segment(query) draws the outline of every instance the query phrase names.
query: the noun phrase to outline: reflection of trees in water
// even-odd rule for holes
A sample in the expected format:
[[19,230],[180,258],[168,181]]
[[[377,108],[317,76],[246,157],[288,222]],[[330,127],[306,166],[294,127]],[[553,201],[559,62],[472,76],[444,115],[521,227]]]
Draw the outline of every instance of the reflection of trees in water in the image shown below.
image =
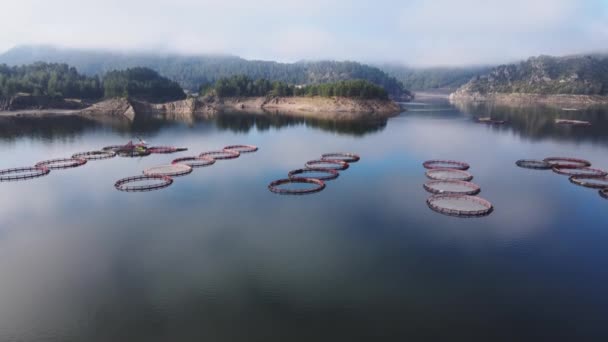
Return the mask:
[[58,140],[69,140],[78,136],[87,130],[92,130],[100,125],[95,122],[81,117],[71,116],[33,117],[22,116],[24,117],[0,117],[0,139],[10,141],[23,137],[35,139],[51,141]]
[[382,130],[386,127],[387,119],[337,120],[333,120],[314,118],[305,118],[282,115],[264,114],[228,113],[222,113],[213,119],[218,128],[235,132],[240,132],[247,133],[254,127],[260,131],[266,131],[272,128],[281,128],[298,126],[303,125],[307,127],[318,129],[325,131],[358,136],[363,136],[367,134],[377,132]]
[[[475,118],[488,117],[497,120],[506,120],[507,124],[491,126],[495,130],[509,130],[525,138],[536,140],[548,138],[571,141],[587,141],[608,143],[608,108],[599,107],[576,111],[569,111],[543,106],[514,107],[497,105],[488,103],[459,103],[455,106],[462,112]],[[555,124],[555,119],[569,119],[589,121],[593,125],[581,127]]]

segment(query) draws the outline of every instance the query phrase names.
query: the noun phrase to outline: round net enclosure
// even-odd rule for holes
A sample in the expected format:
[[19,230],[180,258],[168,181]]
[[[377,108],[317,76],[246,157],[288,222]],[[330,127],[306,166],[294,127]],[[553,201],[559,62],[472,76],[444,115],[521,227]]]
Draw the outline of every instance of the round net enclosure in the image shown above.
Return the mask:
[[[336,179],[340,175],[336,170],[320,168],[307,168],[305,169],[298,169],[290,171],[288,174],[289,179],[311,178],[320,180],[324,181]],[[307,176],[299,176],[305,174]]]
[[558,166],[554,166],[552,169],[555,173],[568,176],[579,176],[600,177],[604,177],[608,175],[608,173],[603,170],[586,167],[569,168],[565,168]]
[[65,169],[78,167],[83,165],[87,163],[87,159],[77,158],[66,158],[64,159],[53,159],[40,162],[35,165],[35,167],[45,167],[51,170]]
[[43,166],[37,167],[22,167],[0,170],[0,182],[19,181],[32,179],[44,176],[50,174],[50,169]]
[[430,197],[427,201],[427,205],[433,210],[446,215],[460,217],[477,217],[489,215],[493,210],[492,204],[488,201],[480,197],[467,195],[451,194],[438,194]]
[[250,153],[258,151],[258,147],[251,145],[230,145],[225,147],[224,146],[224,150],[235,151],[241,153]]
[[465,171],[453,169],[443,168],[433,169],[427,170],[425,174],[428,179],[435,180],[450,180],[471,181],[474,177],[469,173]]
[[[274,193],[288,195],[302,195],[315,193],[321,191],[325,188],[325,184],[322,180],[309,178],[298,178],[294,179],[282,179],[271,182],[268,187],[269,190]],[[312,183],[313,187],[306,187],[302,188],[298,187],[286,188],[282,186],[287,185],[303,185],[301,184],[308,185]]]
[[606,199],[608,199],[608,188],[604,189],[601,189],[599,192],[600,196],[601,196]]
[[469,164],[468,164],[464,162],[449,160],[428,160],[430,161],[425,161],[423,164],[424,168],[429,169],[446,168],[462,170],[467,170],[470,168]]
[[564,168],[590,167],[591,163],[586,160],[574,158],[560,157],[550,157],[543,160],[549,163],[552,167],[557,166]]
[[111,146],[106,146],[102,148],[102,151],[112,151],[116,152],[120,150],[125,148],[125,145],[109,145]]
[[120,191],[131,192],[143,192],[157,190],[170,186],[174,182],[171,178],[167,176],[157,175],[144,175],[140,176],[129,177],[119,180],[115,183],[115,188]]
[[144,175],[156,175],[174,177],[186,175],[192,172],[192,167],[184,164],[177,163],[175,164],[170,164],[157,166],[148,168],[143,171]]
[[238,158],[240,156],[240,152],[231,150],[222,150],[220,151],[214,151],[204,152],[199,155],[199,157],[210,157],[214,159],[215,160],[225,160]]
[[550,163],[543,160],[524,159],[516,161],[516,165],[522,168],[541,170],[547,170],[551,169],[553,165]]
[[316,160],[308,161],[305,165],[306,168],[322,169],[329,170],[345,170],[349,168],[349,164],[347,162],[340,160],[333,160],[327,159],[325,160]]
[[103,150],[101,151],[93,151],[76,153],[72,155],[72,159],[73,158],[85,159],[89,161],[94,160],[110,159],[116,156],[116,152],[112,150]]
[[138,148],[128,149],[120,149],[116,151],[117,155],[121,157],[133,158],[149,156],[151,153],[148,149],[137,147]]
[[336,152],[338,153],[329,153],[323,154],[321,160],[338,160],[343,161],[348,163],[352,163],[356,162],[360,160],[360,156],[356,154],[352,153]]
[[178,158],[172,161],[172,164],[184,164],[189,166],[193,168],[204,167],[212,165],[215,163],[215,159],[214,159],[210,157],[197,157],[191,156],[193,157],[186,157]]
[[569,179],[571,183],[578,185],[590,188],[601,189],[608,189],[608,177],[604,177],[582,176],[571,176]]
[[474,195],[478,194],[481,190],[479,186],[473,183],[468,182],[464,181],[454,180],[437,180],[435,181],[430,181],[424,184],[424,188],[429,192],[435,194],[453,194]]
[[168,146],[155,146],[147,148],[148,151],[153,154],[169,154],[177,152],[177,148],[176,147]]

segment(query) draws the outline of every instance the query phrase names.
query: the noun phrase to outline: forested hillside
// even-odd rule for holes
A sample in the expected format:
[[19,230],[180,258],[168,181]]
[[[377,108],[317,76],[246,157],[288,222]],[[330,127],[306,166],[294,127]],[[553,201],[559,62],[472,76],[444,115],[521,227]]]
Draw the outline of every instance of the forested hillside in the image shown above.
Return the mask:
[[464,67],[447,67],[425,68],[413,68],[405,66],[393,64],[383,64],[378,67],[404,84],[405,88],[412,90],[451,89],[455,89],[469,82],[473,77],[485,74],[493,68],[484,66]]

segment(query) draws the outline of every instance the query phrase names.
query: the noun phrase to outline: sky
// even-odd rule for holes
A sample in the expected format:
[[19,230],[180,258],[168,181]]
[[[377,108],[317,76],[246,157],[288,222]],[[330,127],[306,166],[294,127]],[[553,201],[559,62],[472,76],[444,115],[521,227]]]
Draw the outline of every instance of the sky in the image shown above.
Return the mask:
[[393,62],[416,66],[448,66],[503,63],[542,54],[563,55],[608,50],[608,0],[334,0],[258,0],[254,1],[240,0],[94,0],[3,0],[0,9],[0,52],[21,44],[43,44],[74,48],[107,49],[125,51],[141,50],[164,53],[201,54],[232,54],[245,58],[284,61],[331,59],[370,62]]

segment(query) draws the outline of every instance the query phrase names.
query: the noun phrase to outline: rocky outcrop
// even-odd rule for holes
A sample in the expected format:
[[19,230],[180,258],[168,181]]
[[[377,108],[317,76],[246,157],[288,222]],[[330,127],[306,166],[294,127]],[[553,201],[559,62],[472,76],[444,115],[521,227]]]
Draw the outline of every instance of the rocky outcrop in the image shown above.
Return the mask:
[[97,117],[109,117],[121,119],[125,119],[131,121],[135,120],[136,112],[131,103],[127,98],[114,98],[99,102],[79,112],[81,116]]

